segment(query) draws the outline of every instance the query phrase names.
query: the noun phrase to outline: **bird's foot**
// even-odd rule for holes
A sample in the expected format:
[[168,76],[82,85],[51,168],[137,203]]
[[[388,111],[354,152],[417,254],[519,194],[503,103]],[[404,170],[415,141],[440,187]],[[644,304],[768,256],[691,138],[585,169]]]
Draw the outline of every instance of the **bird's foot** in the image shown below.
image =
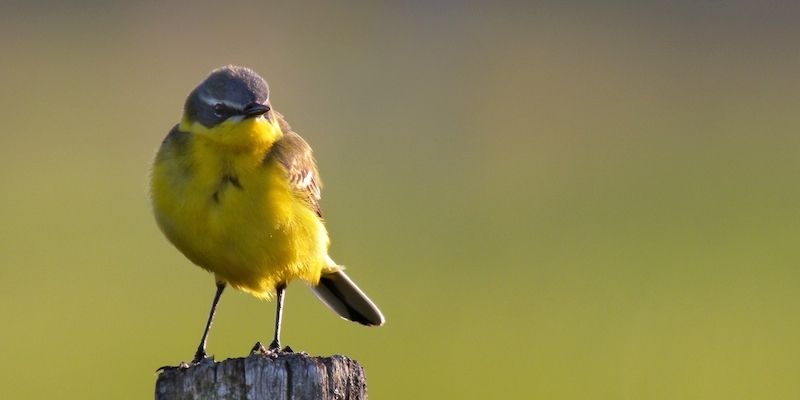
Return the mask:
[[156,373],[169,369],[176,368],[180,370],[184,370],[188,369],[193,366],[197,365],[201,363],[207,359],[211,359],[213,362],[213,357],[208,357],[204,350],[198,350],[194,358],[190,363],[182,362],[177,366],[173,367],[174,366],[163,366],[157,369]]
[[280,343],[276,340],[272,340],[274,341],[270,344],[269,349],[271,352],[284,353],[293,353],[294,351],[288,346],[286,346],[282,349],[280,349]]
[[273,341],[269,347],[265,348],[261,342],[257,342],[251,350],[251,353],[257,353],[261,354],[265,356],[270,356],[274,357],[282,353],[293,353],[292,347],[287,346],[282,349],[281,350],[279,342]]
[[[188,364],[192,365],[196,365],[209,358],[204,348],[198,348],[198,349],[194,356],[193,360]],[[185,364],[187,364],[182,362],[181,367]]]
[[263,355],[267,355],[269,352],[262,344],[260,341],[255,344],[251,350],[251,354],[259,353]]

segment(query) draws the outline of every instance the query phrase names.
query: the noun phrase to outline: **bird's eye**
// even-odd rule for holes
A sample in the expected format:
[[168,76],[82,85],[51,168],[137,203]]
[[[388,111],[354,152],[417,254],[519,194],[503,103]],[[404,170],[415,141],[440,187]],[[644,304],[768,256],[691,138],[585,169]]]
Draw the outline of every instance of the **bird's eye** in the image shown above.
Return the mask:
[[228,111],[225,105],[221,104],[222,103],[218,103],[214,105],[214,111],[215,115],[219,118],[226,118],[228,115]]

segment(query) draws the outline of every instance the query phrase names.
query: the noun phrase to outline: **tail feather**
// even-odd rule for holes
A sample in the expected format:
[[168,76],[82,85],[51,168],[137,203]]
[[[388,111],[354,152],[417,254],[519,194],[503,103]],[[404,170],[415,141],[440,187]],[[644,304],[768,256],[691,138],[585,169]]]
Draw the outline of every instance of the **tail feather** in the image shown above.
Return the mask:
[[379,326],[383,324],[385,320],[379,309],[374,304],[352,281],[342,270],[332,272],[323,274],[317,286],[308,286],[311,291],[324,303],[332,310],[345,319],[368,326]]

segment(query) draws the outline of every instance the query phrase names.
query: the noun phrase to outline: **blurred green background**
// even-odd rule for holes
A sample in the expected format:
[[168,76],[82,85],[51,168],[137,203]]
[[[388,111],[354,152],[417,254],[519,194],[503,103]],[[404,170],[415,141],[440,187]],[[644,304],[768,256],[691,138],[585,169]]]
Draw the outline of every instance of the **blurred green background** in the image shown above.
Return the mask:
[[[0,318],[0,397],[24,399],[152,398],[157,368],[191,359],[214,292],[213,277],[192,265],[162,237],[150,215],[145,189],[149,163],[162,138],[179,119],[185,95],[214,68],[230,63],[249,66],[269,81],[273,105],[313,147],[326,185],[322,204],[332,238],[331,253],[384,311],[389,323],[373,330],[341,321],[297,282],[289,287],[283,342],[314,355],[346,354],[365,366],[372,399],[764,399],[800,399],[800,6],[787,2],[613,2],[590,6],[579,2],[513,3],[454,2],[294,3],[236,2],[8,2],[0,5]],[[208,348],[219,359],[244,356],[255,341],[270,339],[274,305],[231,290],[223,296]]]

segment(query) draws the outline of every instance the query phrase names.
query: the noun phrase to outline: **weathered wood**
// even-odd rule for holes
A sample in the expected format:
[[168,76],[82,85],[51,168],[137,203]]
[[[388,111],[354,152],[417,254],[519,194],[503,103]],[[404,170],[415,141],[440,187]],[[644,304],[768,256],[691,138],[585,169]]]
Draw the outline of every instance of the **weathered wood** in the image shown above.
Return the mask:
[[303,400],[308,399],[335,400],[367,400],[365,371],[356,361],[340,355],[329,357],[312,357],[302,353],[282,353],[275,355],[265,356],[261,354],[253,354],[245,358],[238,358],[217,362],[209,359],[188,368],[170,367],[164,369],[156,381],[155,400],[197,400],[201,399],[232,400],[244,399],[251,400]]

